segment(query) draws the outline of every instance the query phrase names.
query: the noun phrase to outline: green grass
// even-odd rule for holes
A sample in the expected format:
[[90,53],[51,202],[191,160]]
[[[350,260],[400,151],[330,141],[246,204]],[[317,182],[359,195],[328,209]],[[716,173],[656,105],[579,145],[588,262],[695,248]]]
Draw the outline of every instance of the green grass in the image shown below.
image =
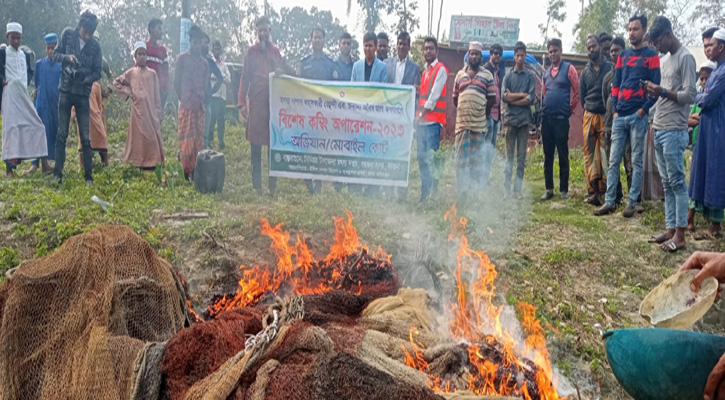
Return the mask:
[[[26,260],[52,253],[69,237],[101,224],[125,224],[149,242],[156,251],[182,271],[193,290],[194,303],[203,307],[212,295],[235,286],[238,265],[274,261],[268,249],[270,241],[259,232],[260,218],[268,218],[272,224],[284,223],[294,239],[297,232],[317,249],[316,255],[324,255],[333,235],[333,216],[344,216],[346,208],[352,211],[361,240],[374,248],[380,245],[393,254],[393,261],[404,275],[418,241],[429,232],[433,238],[432,256],[450,267],[454,262],[456,246],[447,242],[450,225],[442,216],[456,200],[453,152],[449,145],[443,145],[440,191],[432,200],[419,203],[420,179],[415,157],[411,165],[409,197],[405,203],[369,199],[335,191],[325,182],[322,195],[310,197],[302,180],[279,179],[277,197],[257,197],[251,187],[250,149],[241,126],[227,127],[226,181],[223,193],[212,195],[198,194],[189,183],[182,182],[172,190],[159,184],[155,175],[121,164],[127,121],[114,115],[127,115],[127,105],[112,103],[109,120],[109,146],[112,162],[108,168],[94,163],[95,187],[86,186],[78,167],[75,137],[69,140],[65,182],[57,188],[39,173],[24,179],[0,179],[0,273]],[[648,205],[644,214],[628,221],[619,215],[593,217],[593,208],[583,202],[586,195],[581,150],[571,150],[570,200],[537,201],[544,190],[542,148],[534,147],[528,155],[523,201],[503,200],[503,163],[500,153],[505,140],[499,140],[499,155],[493,165],[490,189],[477,199],[458,206],[458,215],[468,217],[467,234],[472,248],[486,250],[498,270],[501,299],[512,305],[524,300],[538,307],[537,314],[547,328],[550,346],[562,349],[553,360],[569,376],[582,369],[601,380],[603,397],[618,398],[600,338],[600,330],[644,325],[637,315],[638,303],[653,286],[674,271],[692,250],[724,249],[724,242],[689,243],[685,252],[667,255],[645,241],[664,226],[661,205]],[[176,130],[170,117],[162,126],[167,160],[176,159]],[[209,217],[186,222],[171,217],[174,213],[209,213]],[[115,205],[106,211],[89,199],[94,195]]]

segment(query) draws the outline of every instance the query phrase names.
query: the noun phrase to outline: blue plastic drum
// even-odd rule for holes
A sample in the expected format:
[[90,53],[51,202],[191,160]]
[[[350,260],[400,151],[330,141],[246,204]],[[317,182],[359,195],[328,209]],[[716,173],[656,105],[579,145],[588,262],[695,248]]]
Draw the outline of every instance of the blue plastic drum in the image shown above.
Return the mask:
[[725,337],[688,331],[649,328],[651,329],[626,329],[606,332],[603,336],[608,359],[615,376],[623,388],[636,400],[661,400],[666,399],[689,400],[702,400],[707,377],[725,351]]

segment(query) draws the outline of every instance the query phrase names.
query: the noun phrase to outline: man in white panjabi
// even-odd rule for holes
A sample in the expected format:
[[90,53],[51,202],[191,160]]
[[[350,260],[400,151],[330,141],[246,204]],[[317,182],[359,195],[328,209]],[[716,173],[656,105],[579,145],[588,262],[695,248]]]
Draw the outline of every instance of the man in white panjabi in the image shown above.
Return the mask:
[[1,101],[0,106],[2,114],[2,159],[6,164],[7,175],[12,177],[16,176],[15,171],[19,162],[24,159],[34,159],[47,156],[47,146],[44,126],[36,111],[28,93],[28,85],[32,77],[29,58],[20,48],[22,40],[22,26],[18,23],[12,22],[7,24],[7,36],[8,46],[0,51],[0,79],[2,79]]

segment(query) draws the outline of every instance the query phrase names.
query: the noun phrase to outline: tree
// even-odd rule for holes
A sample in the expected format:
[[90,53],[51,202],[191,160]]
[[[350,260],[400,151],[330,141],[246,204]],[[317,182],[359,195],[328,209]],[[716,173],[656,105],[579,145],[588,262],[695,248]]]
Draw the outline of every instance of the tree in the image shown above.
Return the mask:
[[580,16],[579,22],[575,26],[572,33],[575,33],[575,48],[578,53],[586,53],[586,37],[591,34],[598,34],[602,32],[613,34],[618,32],[614,25],[618,12],[619,4],[619,0],[595,0],[588,5]]
[[688,46],[696,44],[699,38],[699,33],[694,25],[689,21],[691,17],[695,4],[694,0],[671,0],[667,8],[666,17],[671,21],[674,35],[678,38],[683,45]]
[[626,37],[627,28],[629,23],[629,18],[638,13],[644,14],[647,18],[650,25],[651,23],[657,15],[663,15],[668,6],[668,0],[621,0],[615,27],[615,31]]
[[[387,15],[393,15],[398,23],[383,28],[389,28],[397,32],[406,31],[410,33],[419,27],[420,20],[415,14],[418,7],[417,0],[356,0],[362,10],[363,25],[366,32],[376,32],[383,24],[381,16],[381,12]],[[347,13],[350,13],[352,5],[352,0],[347,0]]]
[[389,15],[393,15],[396,22],[390,25],[384,25],[383,23],[385,29],[390,32],[397,33],[404,31],[411,33],[420,27],[420,21],[416,14],[418,8],[418,4],[416,0],[380,0],[385,12]]
[[[347,28],[341,25],[339,20],[333,17],[331,11],[319,10],[313,6],[309,12],[302,7],[282,8],[278,14],[275,10],[270,10],[270,17],[273,27],[272,33],[274,41],[291,66],[296,67],[302,58],[311,52],[310,43],[310,35],[313,28],[320,27],[326,32],[326,39],[325,52],[334,57],[338,51],[338,39]],[[356,58],[358,54],[358,44],[354,39],[352,54]]]
[[[159,18],[163,21],[165,37],[162,41],[167,47],[172,61],[178,52],[180,37],[180,19],[181,15],[180,2],[176,0],[147,0],[127,2],[122,0],[97,0],[94,4],[94,8],[101,21],[98,28],[104,55],[115,74],[133,64],[132,50],[133,42],[147,39],[147,24],[151,18]],[[198,25],[207,32],[212,40],[219,39],[227,49],[227,59],[240,61],[248,45],[254,42],[254,22],[259,13],[255,0],[193,0],[192,5],[192,22]]]
[[65,27],[76,27],[80,17],[80,0],[34,0],[30,3],[26,0],[4,0],[0,9],[0,20],[4,22],[19,22],[23,27],[23,44],[29,47],[36,53],[36,58],[44,57],[44,44],[43,37],[49,33],[57,33],[59,37]]
[[549,38],[548,34],[550,29],[560,37],[562,36],[556,24],[558,22],[564,22],[566,18],[566,12],[561,11],[565,6],[565,0],[547,0],[547,19],[545,24],[539,24],[538,28],[544,38],[543,42],[545,47]]
[[725,26],[725,8],[722,0],[699,0],[695,7],[690,19],[691,22],[699,22],[707,27],[718,26],[720,27]]
[[546,46],[539,42],[529,42],[531,43],[526,43],[527,52],[528,51],[547,51]]

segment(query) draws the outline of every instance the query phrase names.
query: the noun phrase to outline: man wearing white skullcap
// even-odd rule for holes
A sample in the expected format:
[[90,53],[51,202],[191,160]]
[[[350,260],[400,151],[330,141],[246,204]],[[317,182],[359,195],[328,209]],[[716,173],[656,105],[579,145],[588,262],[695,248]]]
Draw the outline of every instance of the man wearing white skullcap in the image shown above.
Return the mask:
[[2,82],[1,101],[0,106],[2,110],[2,158],[6,163],[6,174],[14,178],[17,165],[22,159],[32,159],[47,156],[47,147],[44,126],[33,105],[27,91],[27,86],[32,78],[32,70],[30,66],[30,56],[20,49],[22,38],[22,26],[18,23],[12,22],[7,24],[7,33],[8,47],[0,51],[0,78]]
[[157,165],[164,164],[164,159],[161,135],[161,113],[162,107],[159,80],[155,71],[147,66],[147,45],[143,42],[136,42],[133,47],[136,65],[115,79],[114,86],[118,92],[122,93],[126,99],[131,98],[132,104],[130,120],[125,150],[123,159],[125,163],[131,164],[143,169],[154,169]]
[[494,150],[490,136],[494,132],[488,132],[488,123],[486,114],[487,102],[495,100],[496,94],[493,76],[490,71],[482,67],[482,44],[478,42],[469,42],[468,64],[456,74],[453,95],[453,100],[457,108],[455,133],[457,190],[459,198],[476,196],[485,189],[484,166],[488,165]]

